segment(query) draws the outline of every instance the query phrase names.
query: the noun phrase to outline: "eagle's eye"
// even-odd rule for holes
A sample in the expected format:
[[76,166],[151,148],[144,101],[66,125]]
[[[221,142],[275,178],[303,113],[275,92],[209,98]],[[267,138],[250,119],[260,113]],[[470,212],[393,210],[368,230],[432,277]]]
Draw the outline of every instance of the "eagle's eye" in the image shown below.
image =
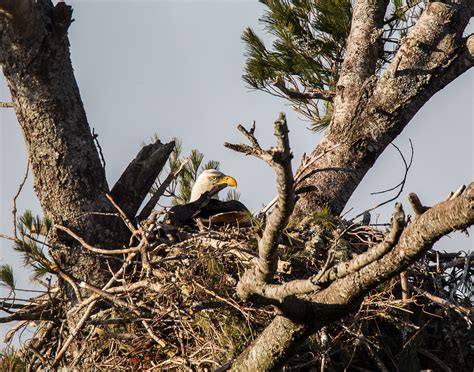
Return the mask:
[[212,179],[213,181],[217,181],[217,176],[213,176]]

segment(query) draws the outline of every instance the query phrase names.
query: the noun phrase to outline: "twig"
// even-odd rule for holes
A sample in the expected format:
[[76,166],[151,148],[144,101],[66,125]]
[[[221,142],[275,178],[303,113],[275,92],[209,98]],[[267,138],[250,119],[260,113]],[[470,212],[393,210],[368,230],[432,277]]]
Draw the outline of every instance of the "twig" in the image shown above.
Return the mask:
[[19,196],[28,177],[30,162],[27,158],[26,167],[23,178],[17,189],[16,193],[13,198],[12,202],[12,206],[13,228],[13,235],[16,240],[17,238],[17,219],[16,215],[17,211],[16,204],[17,199]]
[[414,150],[413,145],[411,139],[409,139],[411,149],[411,153],[409,162],[407,162],[403,154],[399,148],[393,143],[390,144],[397,150],[401,157],[405,166],[405,170],[403,178],[401,182],[394,187],[389,189],[373,193],[371,195],[383,193],[391,191],[399,187],[400,188],[396,195],[391,198],[380,203],[373,207],[362,212],[355,216],[352,220],[354,220],[361,216],[378,208],[395,200],[400,196],[403,191],[409,171],[412,165],[414,154]]
[[234,308],[242,314],[246,319],[248,318],[248,314],[247,314],[238,306],[225,298],[218,295],[214,292],[208,289],[200,284],[196,281],[193,282],[193,283],[207,293],[211,295],[221,301],[226,303],[230,306]]
[[121,215],[122,219],[133,235],[137,235],[139,232],[135,226],[133,224],[120,206],[115,202],[113,198],[110,194],[106,194],[107,198],[119,213]]
[[18,239],[14,237],[8,236],[10,235],[2,234],[0,232],[0,238],[6,239],[12,241],[16,242],[17,240],[18,242]]
[[[113,295],[109,291],[105,291],[90,284],[82,280],[79,285],[82,288],[87,289],[117,305],[122,307],[131,309],[135,313],[139,316],[139,312],[134,304],[130,304]],[[152,312],[156,312],[153,309],[147,306],[141,306],[144,308]]]
[[[302,176],[305,171],[309,167],[315,162],[323,157],[330,152],[334,150],[342,145],[342,143],[339,143],[326,150],[317,156],[313,158],[308,163],[306,158],[303,159],[304,163],[301,167],[296,173],[294,177],[294,185],[295,189],[302,181]],[[276,195],[260,212],[260,214],[266,214],[276,203],[278,198]]]
[[159,337],[155,335],[151,327],[146,320],[142,320],[141,322],[149,335],[162,347],[164,347],[167,345],[166,341]]
[[104,171],[105,173],[106,164],[102,149],[100,144],[98,140],[98,135],[99,134],[95,133],[95,128],[92,128],[92,137],[94,141],[99,152],[100,157]]
[[434,361],[443,371],[448,372],[452,372],[452,369],[448,366],[440,359],[428,351],[424,349],[418,349],[418,352],[423,355]]
[[147,237],[145,233],[141,227],[136,228],[125,213],[120,207],[114,200],[110,194],[106,194],[107,199],[111,202],[113,206],[117,209],[126,225],[132,233],[132,239],[134,235],[135,236],[141,235],[142,238],[140,243],[137,247],[141,255],[142,265],[142,272],[148,273],[150,269],[150,264],[149,262],[147,248],[149,244]]
[[318,99],[326,101],[332,101],[335,95],[335,92],[330,90],[316,89],[312,89],[308,92],[303,92],[296,90],[290,89],[282,82],[278,83],[275,83],[274,86],[291,99],[298,100],[311,100]]
[[359,336],[359,340],[360,340],[362,345],[366,351],[369,356],[370,356],[377,366],[380,371],[383,372],[389,372],[388,368],[387,368],[377,354],[372,349],[366,338],[361,333]]
[[13,108],[14,106],[13,107],[13,102],[0,102],[0,108]]
[[124,248],[112,249],[107,249],[94,247],[89,244],[82,238],[64,226],[57,224],[56,223],[55,227],[60,230],[64,231],[76,240],[85,248],[95,253],[111,255],[116,254],[124,254],[136,252],[140,251],[144,243],[143,239],[137,247]]
[[296,172],[295,177],[295,186],[297,186],[301,181],[303,173],[313,164],[318,160],[325,156],[327,154],[331,152],[336,149],[342,145],[342,143],[338,143],[330,148],[326,150],[325,150],[320,154],[309,161],[305,158],[305,164]]
[[410,285],[410,288],[416,292],[422,295],[431,301],[442,306],[447,307],[454,310],[459,312],[468,317],[472,319],[474,319],[472,309],[467,308],[453,303],[447,300],[432,294],[422,289],[412,285]]
[[89,317],[97,301],[92,301],[87,308],[79,321],[76,326],[73,330],[68,338],[63,345],[61,349],[56,355],[56,356],[52,364],[52,368],[56,367],[59,362],[63,356],[70,344],[74,339]]

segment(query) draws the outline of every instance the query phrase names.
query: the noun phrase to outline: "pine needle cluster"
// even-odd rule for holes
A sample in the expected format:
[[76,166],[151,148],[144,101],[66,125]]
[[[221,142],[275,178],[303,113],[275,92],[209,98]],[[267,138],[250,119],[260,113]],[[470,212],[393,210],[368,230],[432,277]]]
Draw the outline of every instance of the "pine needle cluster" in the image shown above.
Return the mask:
[[[347,38],[351,27],[352,9],[351,0],[260,0],[267,8],[260,21],[266,32],[273,39],[271,48],[267,47],[261,37],[249,27],[245,30],[242,37],[247,49],[247,58],[243,78],[250,88],[263,91],[288,100],[292,108],[311,123],[311,129],[317,131],[325,129],[331,121],[333,110],[332,101],[343,62]],[[377,65],[378,73],[389,63],[398,49],[400,41],[418,17],[426,1],[414,0],[392,0],[384,26],[384,31],[381,40],[382,46]]]
[[[26,210],[18,219],[17,224],[17,238],[14,244],[13,249],[21,255],[24,266],[32,271],[31,281],[38,281],[48,273],[55,274],[54,268],[55,264],[49,259],[45,249],[48,245],[47,238],[52,226],[52,221],[47,217],[35,216],[30,210]],[[14,271],[11,265],[5,264],[0,266],[0,286],[6,287],[13,291],[16,289],[16,283],[14,275]]]

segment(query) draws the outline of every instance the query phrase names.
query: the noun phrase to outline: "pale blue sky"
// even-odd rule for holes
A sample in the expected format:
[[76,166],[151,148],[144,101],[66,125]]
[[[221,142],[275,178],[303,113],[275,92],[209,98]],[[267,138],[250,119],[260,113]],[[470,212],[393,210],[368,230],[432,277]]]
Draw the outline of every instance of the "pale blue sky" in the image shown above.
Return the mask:
[[[241,78],[245,59],[244,46],[239,37],[248,25],[260,30],[257,20],[262,14],[263,6],[256,1],[172,1],[166,2],[68,1],[73,5],[75,21],[70,28],[71,52],[76,75],[90,124],[98,133],[107,163],[107,175],[111,187],[140,148],[140,144],[157,132],[164,142],[176,137],[182,139],[185,149],[198,148],[209,159],[220,160],[222,170],[238,179],[242,201],[254,211],[273,198],[275,191],[273,171],[260,161],[223,148],[223,142],[240,142],[244,140],[235,129],[237,122],[248,126],[256,119],[258,136],[264,145],[273,145],[272,124],[280,111],[286,111],[290,129],[290,139],[295,157],[293,164],[295,170],[303,152],[310,152],[322,136],[306,130],[306,124],[280,99],[247,89]],[[473,179],[473,72],[471,71],[437,94],[419,113],[395,142],[409,157],[409,137],[413,142],[415,149],[414,163],[404,192],[399,199],[410,214],[405,195],[412,191],[416,191],[427,205],[437,202],[451,190]],[[11,199],[24,172],[25,146],[12,109],[0,109],[0,233],[11,233]],[[386,189],[398,183],[403,175],[403,165],[394,149],[390,147],[379,160],[348,203],[347,209],[353,208],[350,217],[386,198],[369,196],[370,192]],[[9,263],[20,273],[17,277],[20,286],[27,287],[28,279],[8,242],[0,240],[0,264]],[[19,211],[29,208],[41,213],[29,182],[18,203]],[[472,238],[445,238],[441,248],[472,249]],[[0,101],[10,101],[4,80],[0,75]],[[386,222],[392,209],[391,205],[380,209],[380,222]],[[0,326],[0,338],[4,334]]]

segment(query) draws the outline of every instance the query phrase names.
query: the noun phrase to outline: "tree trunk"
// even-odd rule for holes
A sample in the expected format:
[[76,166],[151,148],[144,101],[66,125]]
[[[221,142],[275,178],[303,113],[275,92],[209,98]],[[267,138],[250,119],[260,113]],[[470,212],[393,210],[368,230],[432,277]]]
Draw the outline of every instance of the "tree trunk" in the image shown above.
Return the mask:
[[[473,6],[471,1],[465,1],[460,4],[429,3],[413,29],[403,42],[393,61],[381,77],[375,77],[375,63],[377,44],[371,41],[379,31],[375,25],[380,26],[381,19],[374,10],[367,10],[367,2],[357,2],[354,12],[352,30],[350,36],[334,103],[334,113],[329,130],[308,159],[314,158],[326,152],[330,151],[305,169],[302,165],[298,171],[303,171],[304,176],[296,191],[299,196],[293,219],[298,222],[318,208],[328,206],[335,215],[341,213],[347,202],[365,175],[385,149],[405,127],[422,106],[436,93],[472,66],[474,61],[474,37],[463,38],[463,32],[471,16]],[[370,19],[363,14],[374,14],[377,20]],[[361,32],[372,26],[372,32]],[[336,149],[329,150],[340,143]]]
[[[74,231],[91,244],[106,247],[110,244],[126,243],[125,225],[117,223],[116,217],[94,216],[93,212],[111,212],[112,208],[105,197],[109,187],[96,149],[73,73],[70,57],[67,30],[71,22],[72,10],[62,2],[52,7],[51,1],[33,2],[21,1],[22,6],[15,4],[5,10],[11,14],[9,21],[2,19],[1,50],[0,61],[9,86],[14,106],[26,143],[34,180],[34,188],[44,212],[56,223],[64,225]],[[51,240],[55,247],[50,252],[65,271],[74,277],[99,285],[105,278],[102,271],[97,269],[104,266],[103,260],[92,254],[85,253],[83,248],[61,233],[57,239]]]

